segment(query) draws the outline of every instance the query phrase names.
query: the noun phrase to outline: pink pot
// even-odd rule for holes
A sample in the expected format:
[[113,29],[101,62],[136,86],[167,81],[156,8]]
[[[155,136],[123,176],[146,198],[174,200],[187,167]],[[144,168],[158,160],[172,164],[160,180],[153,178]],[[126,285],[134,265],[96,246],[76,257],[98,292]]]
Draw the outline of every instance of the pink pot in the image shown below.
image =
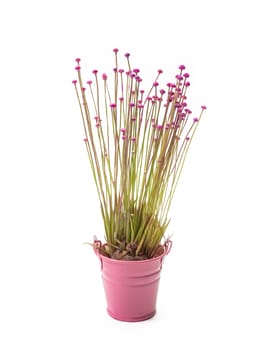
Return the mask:
[[138,261],[127,261],[111,259],[102,255],[95,251],[101,262],[102,277],[107,303],[107,311],[110,316],[121,321],[131,321],[129,322],[142,321],[148,319],[154,316],[156,312],[156,303],[160,276],[164,258],[170,251],[172,245],[172,241],[167,241],[164,247],[164,252],[159,256],[151,259]]

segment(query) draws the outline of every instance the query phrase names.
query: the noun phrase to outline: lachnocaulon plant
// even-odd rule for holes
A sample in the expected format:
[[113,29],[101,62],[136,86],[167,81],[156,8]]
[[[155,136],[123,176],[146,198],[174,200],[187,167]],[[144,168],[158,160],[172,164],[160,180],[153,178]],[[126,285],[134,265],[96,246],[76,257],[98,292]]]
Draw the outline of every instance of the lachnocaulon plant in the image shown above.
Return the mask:
[[160,68],[148,91],[143,90],[140,70],[131,66],[130,54],[126,53],[124,57],[126,70],[119,66],[118,49],[114,49],[115,66],[110,80],[105,72],[100,77],[97,70],[92,71],[93,80],[84,81],[79,57],[76,61],[77,80],[73,80],[82,118],[85,136],[84,141],[97,191],[105,230],[105,245],[96,239],[92,245],[101,253],[111,258],[131,260],[149,259],[159,254],[162,240],[170,221],[169,216],[169,211],[178,181],[192,140],[199,122],[206,107],[202,105],[199,117],[191,117],[192,113],[187,104],[187,92],[190,85],[189,74],[185,72],[185,65],[180,65],[174,81],[167,83],[165,89],[159,87],[158,79],[163,72]]

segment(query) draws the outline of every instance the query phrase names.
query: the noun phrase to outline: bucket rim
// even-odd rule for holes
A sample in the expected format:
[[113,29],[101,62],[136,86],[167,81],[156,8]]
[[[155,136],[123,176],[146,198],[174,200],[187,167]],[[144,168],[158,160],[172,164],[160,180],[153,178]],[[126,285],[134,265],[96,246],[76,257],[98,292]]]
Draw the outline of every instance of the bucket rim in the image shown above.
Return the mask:
[[[99,258],[103,260],[108,261],[115,264],[128,264],[132,263],[137,264],[143,264],[152,262],[156,261],[161,260],[170,253],[172,246],[172,241],[169,239],[167,239],[162,246],[163,246],[164,250],[163,253],[156,257],[151,258],[147,259],[139,260],[125,260],[110,258],[100,253],[99,252],[96,248],[93,248],[93,249],[95,253]],[[97,240],[97,242],[101,242]]]

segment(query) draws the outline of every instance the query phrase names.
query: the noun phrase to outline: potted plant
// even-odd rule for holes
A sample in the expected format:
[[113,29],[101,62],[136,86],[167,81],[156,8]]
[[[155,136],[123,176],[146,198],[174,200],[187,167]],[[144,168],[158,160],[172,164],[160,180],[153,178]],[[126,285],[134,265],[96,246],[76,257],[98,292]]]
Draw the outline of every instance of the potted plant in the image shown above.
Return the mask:
[[107,300],[107,311],[114,318],[125,321],[142,321],[155,315],[159,280],[164,257],[169,253],[172,245],[170,238],[165,236],[170,221],[169,211],[178,181],[192,140],[206,106],[202,106],[198,117],[193,117],[187,102],[187,92],[190,85],[189,75],[181,64],[174,79],[163,88],[159,86],[159,78],[162,73],[160,68],[148,91],[144,90],[140,70],[132,67],[129,53],[124,54],[125,67],[119,66],[118,49],[114,49],[115,64],[112,75],[109,79],[107,74],[100,75],[97,70],[92,70],[92,79],[84,81],[79,58],[76,59],[77,80],[73,80],[84,128],[84,140],[94,181],[97,191],[105,232],[104,243],[95,237],[92,245],[101,263],[102,276]]

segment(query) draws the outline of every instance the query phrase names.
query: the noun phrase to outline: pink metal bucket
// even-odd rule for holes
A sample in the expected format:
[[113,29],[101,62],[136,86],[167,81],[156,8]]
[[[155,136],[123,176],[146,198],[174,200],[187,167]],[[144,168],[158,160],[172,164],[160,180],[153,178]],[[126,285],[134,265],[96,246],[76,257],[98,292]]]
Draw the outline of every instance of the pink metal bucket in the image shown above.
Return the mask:
[[102,277],[107,303],[107,311],[110,316],[119,320],[133,322],[146,320],[154,316],[156,312],[156,303],[160,276],[164,258],[171,251],[172,242],[168,240],[164,246],[164,252],[159,256],[151,259],[138,261],[129,261],[117,260],[106,257],[96,252],[101,262]]

